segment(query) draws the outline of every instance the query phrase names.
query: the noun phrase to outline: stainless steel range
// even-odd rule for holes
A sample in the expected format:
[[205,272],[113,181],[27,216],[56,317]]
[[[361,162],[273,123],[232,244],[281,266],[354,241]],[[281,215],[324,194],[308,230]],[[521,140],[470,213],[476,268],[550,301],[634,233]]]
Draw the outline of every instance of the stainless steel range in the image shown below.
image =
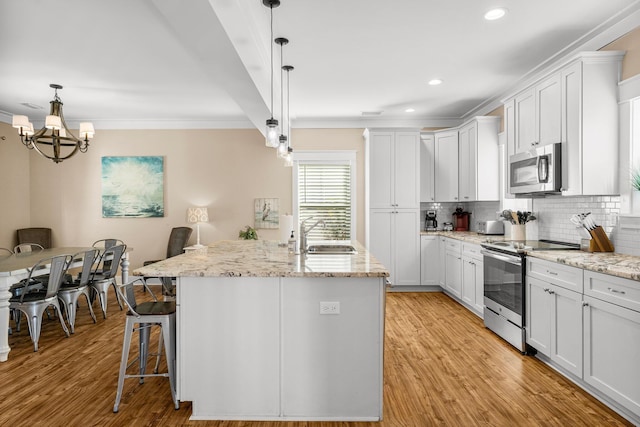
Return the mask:
[[481,244],[484,263],[484,320],[485,326],[493,331],[515,347],[524,354],[527,350],[525,338],[525,283],[526,267],[525,258],[527,252],[541,250],[559,250],[578,249],[580,245],[546,240],[532,241],[494,241],[488,240]]

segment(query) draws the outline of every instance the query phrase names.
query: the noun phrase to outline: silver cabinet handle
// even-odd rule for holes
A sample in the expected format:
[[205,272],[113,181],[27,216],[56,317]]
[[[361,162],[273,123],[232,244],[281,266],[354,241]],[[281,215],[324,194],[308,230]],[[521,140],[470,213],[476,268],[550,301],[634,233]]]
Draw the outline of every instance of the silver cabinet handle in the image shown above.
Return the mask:
[[465,199],[468,199],[470,197],[468,196],[464,196]]
[[621,294],[623,295],[627,293],[624,291],[622,291],[609,287],[608,290],[613,293],[616,293]]
[[547,273],[550,275],[557,276],[558,274],[559,273],[555,272],[547,270]]
[[589,303],[587,302],[583,302],[582,305],[584,307],[588,307],[589,305]]
[[549,290],[549,294],[555,294],[555,291],[551,290]]

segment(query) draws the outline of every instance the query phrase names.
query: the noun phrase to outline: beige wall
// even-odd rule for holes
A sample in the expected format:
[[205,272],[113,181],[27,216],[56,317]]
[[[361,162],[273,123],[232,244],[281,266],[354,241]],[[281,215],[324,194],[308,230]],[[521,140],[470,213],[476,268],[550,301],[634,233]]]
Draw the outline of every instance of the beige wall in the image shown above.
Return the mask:
[[[31,167],[30,180],[21,190],[13,189],[2,199],[22,203],[22,210],[31,212],[30,225],[47,226],[53,229],[54,244],[58,246],[87,245],[100,238],[113,237],[122,239],[135,250],[131,254],[131,268],[139,267],[144,260],[163,258],[166,250],[167,238],[172,227],[186,225],[186,211],[189,206],[208,206],[210,210],[210,223],[200,225],[202,243],[223,239],[236,239],[239,230],[246,225],[253,225],[253,204],[255,198],[280,198],[281,213],[291,212],[292,188],[292,168],[285,168],[272,149],[266,148],[261,134],[256,130],[136,130],[130,131],[98,130],[89,150],[57,165],[35,154],[28,160],[28,151],[15,138],[2,142],[0,149],[9,149],[24,158],[22,167]],[[158,155],[165,157],[165,217],[136,219],[122,218],[101,218],[101,157]],[[293,130],[295,149],[357,150],[357,183],[358,187],[357,236],[362,241],[364,234],[364,166],[362,129]],[[12,219],[2,222],[2,245],[12,238],[16,227],[29,225],[29,220],[21,222]],[[260,239],[277,239],[279,230],[259,229]],[[15,163],[3,154],[0,164],[3,170]],[[8,132],[13,135],[14,131],[7,124]],[[5,215],[12,209],[1,209]],[[195,242],[195,230],[190,243]]]
[[[30,209],[30,178],[29,151],[21,143],[17,132],[8,124],[0,122],[0,136],[4,136],[5,140],[0,139],[0,170],[2,175],[0,179],[0,247],[12,249],[15,244],[15,230],[17,229],[31,226]],[[38,226],[45,224],[32,224]]]
[[600,50],[621,50],[626,51],[622,66],[622,74],[621,79],[625,80],[638,74],[640,74],[640,26],[634,30],[626,34],[620,38],[605,46]]

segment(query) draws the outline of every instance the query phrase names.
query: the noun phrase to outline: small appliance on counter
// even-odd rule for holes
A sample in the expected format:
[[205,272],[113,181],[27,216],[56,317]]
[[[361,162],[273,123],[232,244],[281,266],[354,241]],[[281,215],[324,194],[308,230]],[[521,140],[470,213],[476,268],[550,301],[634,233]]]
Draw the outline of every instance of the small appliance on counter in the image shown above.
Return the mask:
[[436,211],[431,210],[427,211],[426,210],[425,225],[425,231],[436,231],[437,229],[437,225],[438,225],[436,217],[437,216]]
[[453,223],[449,222],[445,222],[443,225],[443,231],[453,231]]
[[504,235],[505,231],[504,230],[504,224],[502,221],[494,220],[489,220],[487,221],[482,221],[478,222],[478,234],[489,235]]
[[469,218],[471,214],[470,212],[463,211],[464,208],[458,207],[454,213],[453,212],[455,226],[454,227],[454,231],[469,231]]

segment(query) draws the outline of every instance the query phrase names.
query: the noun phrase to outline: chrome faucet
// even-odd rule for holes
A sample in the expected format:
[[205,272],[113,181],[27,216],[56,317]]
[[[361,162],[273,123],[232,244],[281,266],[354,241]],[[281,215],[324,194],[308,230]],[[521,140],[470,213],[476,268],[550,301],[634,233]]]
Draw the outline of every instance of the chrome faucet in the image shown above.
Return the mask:
[[321,219],[316,221],[315,223],[308,228],[305,227],[306,222],[314,218],[310,217],[301,222],[300,227],[299,235],[300,241],[299,250],[300,248],[300,253],[304,254],[307,253],[307,236],[310,231],[317,226],[321,224],[323,228],[326,227],[325,221]]

